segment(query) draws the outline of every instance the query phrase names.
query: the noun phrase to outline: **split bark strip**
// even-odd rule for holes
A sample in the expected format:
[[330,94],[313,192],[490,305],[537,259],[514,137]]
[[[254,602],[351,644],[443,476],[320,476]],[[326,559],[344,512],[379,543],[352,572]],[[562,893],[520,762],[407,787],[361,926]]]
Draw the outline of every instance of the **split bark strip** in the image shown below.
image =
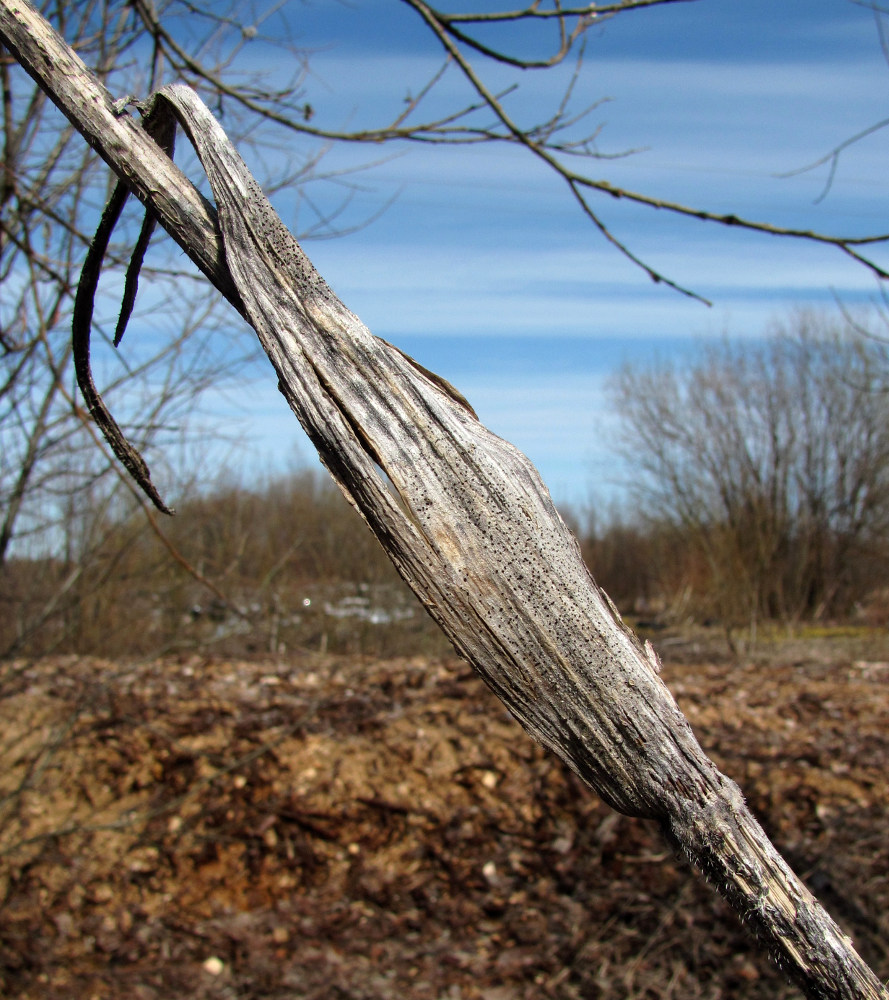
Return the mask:
[[521,453],[483,427],[459,395],[367,330],[331,291],[278,218],[208,109],[185,87],[169,87],[152,100],[170,105],[198,151],[217,203],[219,231],[210,208],[136,123],[116,112],[110,96],[49,26],[20,0],[0,0],[0,38],[72,121],[254,327],[278,374],[279,386],[338,484],[380,540],[396,567],[463,656],[467,657],[531,735],[556,753],[619,812],[656,820],[667,837],[714,883],[790,977],[812,998],[884,998],[889,995],[826,912],[786,865],[746,807],[738,787],[707,758],[658,673],[657,658],[625,626],[584,565],[576,542],[563,523],[535,469]]

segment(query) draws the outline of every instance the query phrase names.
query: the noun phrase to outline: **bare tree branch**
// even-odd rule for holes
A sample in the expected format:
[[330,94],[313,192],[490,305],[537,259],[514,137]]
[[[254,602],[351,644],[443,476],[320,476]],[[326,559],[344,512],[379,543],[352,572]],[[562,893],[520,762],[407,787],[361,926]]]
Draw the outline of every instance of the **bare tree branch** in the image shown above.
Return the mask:
[[[826,198],[834,184],[841,156],[847,150],[865,139],[889,126],[889,118],[883,118],[870,126],[857,132],[836,145],[828,152],[810,163],[790,171],[776,174],[778,178],[788,178],[810,172],[826,164],[830,165],[823,189],[812,202],[817,205]],[[889,64],[889,41],[883,19],[889,11],[875,3],[861,0],[851,0],[855,5],[863,7],[872,11],[884,60]]]
[[648,265],[615,236],[582,194],[583,189],[595,191],[657,209],[665,210],[678,215],[776,236],[788,237],[834,246],[869,269],[880,279],[889,278],[889,273],[855,248],[889,241],[889,233],[866,237],[835,237],[808,230],[782,227],[746,219],[730,213],[714,213],[673,202],[656,198],[613,185],[607,181],[594,179],[567,168],[558,160],[553,149],[545,142],[535,141],[530,133],[517,125],[494,94],[489,91],[472,66],[461,53],[442,24],[437,13],[423,0],[403,0],[418,12],[485,103],[496,115],[514,141],[526,148],[545,163],[567,183],[586,216],[616,249],[645,272],[655,283],[663,283],[684,295],[706,302],[703,298],[692,290],[679,284]]
[[[651,266],[609,227],[582,191],[593,192],[699,221],[833,247],[871,271],[880,281],[889,278],[889,272],[860,249],[889,242],[889,231],[861,237],[824,233],[809,229],[784,227],[730,213],[716,212],[627,189],[562,162],[564,155],[599,162],[635,152],[604,153],[596,147],[596,130],[578,139],[564,140],[560,137],[584,120],[602,101],[597,101],[576,114],[567,112],[573,84],[569,85],[558,108],[544,121],[522,126],[506,109],[505,99],[516,92],[517,85],[496,93],[483,82],[482,69],[469,58],[475,54],[480,64],[496,63],[523,70],[553,68],[577,50],[577,75],[583,60],[582,43],[590,28],[620,13],[694,0],[628,0],[622,3],[564,6],[558,2],[548,6],[537,3],[498,11],[450,13],[424,0],[401,0],[419,16],[447,54],[444,64],[388,125],[349,131],[311,126],[304,105],[293,101],[286,110],[271,106],[268,97],[230,86],[218,72],[210,72],[183,49],[164,28],[149,0],[137,0],[136,9],[159,47],[181,72],[223,94],[250,112],[286,128],[318,139],[355,144],[404,142],[425,144],[504,143],[520,146],[540,160],[569,187],[582,213],[611,245],[650,278],[692,298],[707,302],[692,289]],[[555,50],[542,58],[512,54],[502,47],[468,34],[470,28],[524,23],[533,31],[545,24],[553,24],[559,36]],[[434,92],[451,64],[461,72],[479,98],[450,113],[425,120],[415,120],[426,99]],[[481,109],[493,112],[496,124],[472,124]]]

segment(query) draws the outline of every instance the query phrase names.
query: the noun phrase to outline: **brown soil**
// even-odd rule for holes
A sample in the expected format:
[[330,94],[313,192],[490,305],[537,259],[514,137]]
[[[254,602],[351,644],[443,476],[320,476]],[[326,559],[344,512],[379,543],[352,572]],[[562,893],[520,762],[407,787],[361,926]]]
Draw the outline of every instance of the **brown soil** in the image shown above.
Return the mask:
[[[357,1000],[519,1000],[523,998],[778,998],[794,996],[716,894],[664,845],[653,826],[612,813],[564,767],[530,741],[462,661],[340,659],[306,655],[281,664],[194,658],[126,666],[93,659],[51,659],[0,666],[0,996],[35,1000],[189,998],[353,998]],[[848,931],[879,977],[889,977],[889,663],[847,654],[815,658],[787,652],[779,664],[666,663],[665,677],[709,753],[740,785],[778,847]]]

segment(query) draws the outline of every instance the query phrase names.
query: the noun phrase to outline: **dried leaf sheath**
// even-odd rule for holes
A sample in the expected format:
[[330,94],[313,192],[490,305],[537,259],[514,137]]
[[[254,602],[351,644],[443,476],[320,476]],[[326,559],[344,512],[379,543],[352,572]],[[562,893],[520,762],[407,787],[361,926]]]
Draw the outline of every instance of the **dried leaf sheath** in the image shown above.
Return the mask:
[[654,818],[747,918],[795,980],[812,996],[878,997],[887,995],[826,913],[789,870],[747,810],[737,787],[705,756],[656,669],[656,661],[617,618],[586,570],[577,547],[529,460],[478,422],[460,399],[366,329],[336,298],[284,227],[211,114],[188,88],[172,87],[154,98],[171,103],[195,146],[214,190],[227,261],[249,318],[278,373],[281,389],[334,477],[384,545],[398,569],[448,635],[530,733],[564,759],[614,807],[629,814]]
[[[559,517],[539,476],[525,457],[478,422],[465,408],[426,378],[399,353],[375,337],[334,297],[275,214],[221,133],[186,89],[172,88],[163,96],[174,99],[190,130],[213,186],[231,269],[250,318],[279,374],[282,389],[333,474],[392,554],[407,579],[464,653],[468,654],[521,717],[555,750],[574,740],[595,749],[589,764],[598,784],[613,785],[608,798],[627,813],[661,816],[660,792],[633,787],[643,784],[629,775],[613,783],[610,778],[625,756],[621,732],[602,742],[598,730],[610,728],[612,691],[626,672],[619,664],[630,654],[639,664],[638,690],[650,707],[641,710],[643,732],[666,710],[694,738],[632,634],[616,624],[582,563],[577,545]],[[593,670],[585,660],[590,647],[604,640],[615,649]],[[566,730],[572,704],[579,699],[586,704]],[[590,707],[599,715],[595,729],[587,733]],[[662,768],[647,779],[660,788]],[[491,666],[505,658],[510,667],[501,671]],[[604,769],[597,762],[614,754]],[[394,496],[379,466],[398,493]]]

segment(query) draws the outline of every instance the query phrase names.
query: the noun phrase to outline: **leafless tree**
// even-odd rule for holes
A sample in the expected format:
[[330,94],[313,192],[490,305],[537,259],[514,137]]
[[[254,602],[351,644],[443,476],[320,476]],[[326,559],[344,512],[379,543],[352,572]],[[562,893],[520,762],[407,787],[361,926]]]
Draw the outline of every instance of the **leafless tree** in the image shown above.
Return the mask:
[[889,518],[889,403],[886,393],[886,346],[821,316],[801,313],[765,342],[725,342],[704,352],[703,360],[680,369],[673,365],[625,369],[615,382],[615,402],[623,420],[623,452],[633,471],[631,487],[642,507],[658,520],[671,522],[686,538],[689,552],[702,554],[710,571],[706,580],[698,580],[698,600],[728,623],[748,624],[762,617],[790,620],[845,611],[879,581],[873,578],[876,554],[884,550]]
[[[6,51],[1,51],[3,173],[0,177],[0,580],[0,603],[22,639],[63,613],[77,583],[90,575],[90,556],[101,548],[110,508],[122,516],[145,502],[126,480],[75,389],[71,320],[77,278],[110,188],[107,169]],[[260,159],[274,138],[268,131],[304,119],[300,83],[306,67],[302,52],[285,36],[265,37],[262,19],[236,0],[221,4],[165,0],[161,4],[98,0],[77,4],[45,0],[41,12],[65,34],[108,87],[150,88],[186,73]],[[206,451],[209,420],[201,420],[201,397],[211,388],[215,394],[255,351],[241,324],[232,323],[182,256],[164,249],[151,252],[142,272],[143,295],[136,315],[142,336],[129,338],[123,354],[112,348],[127,259],[137,238],[139,218],[124,216],[118,241],[105,257],[102,289],[92,327],[92,365],[101,395],[109,401],[136,446],[152,453],[155,445],[179,448],[199,431]],[[249,44],[277,47],[293,68],[282,89],[270,92],[257,76],[234,75]],[[268,182],[274,187],[304,187],[319,179],[324,144],[317,144],[303,156],[292,155]],[[319,209],[314,219],[304,214],[307,227],[322,236],[336,232],[338,212],[349,196],[338,176],[330,196],[303,199]],[[46,581],[10,568],[10,559],[51,557],[58,587],[47,597]],[[168,467],[181,494],[188,472],[175,462]],[[154,532],[163,529],[146,509]],[[189,47],[190,56],[181,63],[182,44]],[[158,34],[159,18],[171,28]]]

